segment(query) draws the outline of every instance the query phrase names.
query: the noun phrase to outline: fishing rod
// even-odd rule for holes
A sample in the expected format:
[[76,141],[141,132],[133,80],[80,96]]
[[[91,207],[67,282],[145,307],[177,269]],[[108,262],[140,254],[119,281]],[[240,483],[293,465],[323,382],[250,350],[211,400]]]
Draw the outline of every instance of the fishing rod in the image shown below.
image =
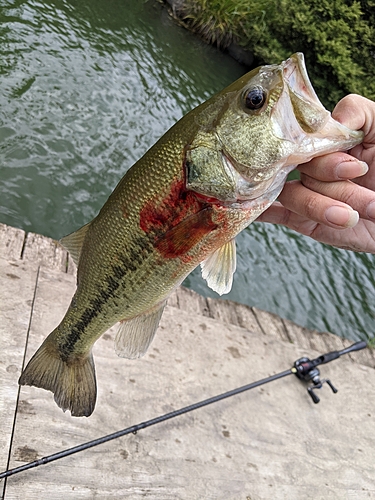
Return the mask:
[[303,357],[294,362],[293,367],[282,372],[201,401],[132,426],[102,437],[39,459],[15,468],[0,473],[0,480],[7,477],[38,466],[43,465],[62,458],[88,449],[131,433],[135,434],[140,430],[214,403],[287,376],[293,374],[303,381],[312,383],[307,390],[314,403],[318,404],[320,400],[315,391],[321,388],[325,382],[335,394],[338,392],[329,379],[321,379],[318,366],[332,361],[345,354],[364,349],[368,344],[364,341],[360,341],[342,350],[329,352],[311,360],[307,357]]

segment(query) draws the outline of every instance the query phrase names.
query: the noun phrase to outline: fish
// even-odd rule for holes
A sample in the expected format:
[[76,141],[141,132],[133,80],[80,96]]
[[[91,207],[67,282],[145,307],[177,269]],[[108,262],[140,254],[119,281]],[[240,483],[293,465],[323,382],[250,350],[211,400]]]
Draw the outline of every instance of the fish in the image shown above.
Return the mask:
[[191,111],[168,130],[124,175],[96,217],[77,231],[63,238],[61,242],[77,265],[77,287],[68,309],[60,324],[51,332],[30,360],[20,377],[19,384],[35,386],[52,392],[56,403],[64,411],[69,410],[72,416],[90,416],[95,409],[97,389],[92,347],[104,332],[118,322],[119,327],[115,340],[115,351],[121,357],[135,359],[144,355],[154,337],[168,297],[190,272],[200,265],[203,277],[209,286],[219,294],[230,292],[236,267],[235,237],[275,201],[293,169],[314,157],[335,151],[347,150],[363,140],[363,132],[351,130],[335,121],[319,100],[308,77],[303,54],[297,53],[281,63],[262,66],[251,71],[208,100]]

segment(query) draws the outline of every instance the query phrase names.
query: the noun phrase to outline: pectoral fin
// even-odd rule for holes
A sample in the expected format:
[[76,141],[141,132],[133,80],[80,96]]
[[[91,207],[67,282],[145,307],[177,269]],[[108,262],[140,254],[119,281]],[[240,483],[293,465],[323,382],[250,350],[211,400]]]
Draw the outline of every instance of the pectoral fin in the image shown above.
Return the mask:
[[133,359],[138,358],[144,355],[152,341],[156,332],[161,317],[165,306],[165,301],[148,312],[125,321],[121,321],[115,340],[115,350],[118,356]]
[[231,290],[233,279],[233,275],[236,268],[236,252],[235,239],[232,239],[217,250],[201,263],[202,276],[207,282],[208,286],[218,293],[220,295],[227,293]]
[[78,266],[81,251],[85,237],[91,223],[88,223],[76,231],[62,238],[60,242],[69,252],[74,262]]
[[155,247],[165,258],[171,258],[180,257],[187,253],[207,235],[212,231],[218,227],[212,220],[212,207],[207,207],[194,214],[191,215],[169,230],[158,240],[155,243]]

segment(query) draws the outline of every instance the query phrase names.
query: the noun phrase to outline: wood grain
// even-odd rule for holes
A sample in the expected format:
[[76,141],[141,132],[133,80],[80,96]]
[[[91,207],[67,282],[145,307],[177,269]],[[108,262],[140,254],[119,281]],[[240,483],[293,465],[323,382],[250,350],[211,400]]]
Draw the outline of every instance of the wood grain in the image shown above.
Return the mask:
[[[373,352],[367,349],[322,367],[322,375],[329,377],[340,392],[334,396],[327,386],[321,390],[321,403],[314,406],[307,394],[305,385],[292,376],[180,417],[50,464],[10,477],[6,484],[4,499],[47,499],[138,498],[182,500],[205,499],[242,500],[319,498],[330,499],[355,498],[361,500],[375,497],[375,445],[374,428],[375,374]],[[32,387],[22,387],[17,407],[18,379],[25,350],[27,361],[43,340],[62,318],[75,290],[75,276],[66,272],[67,257],[54,242],[39,236],[26,236],[17,230],[1,230],[0,248],[8,258],[0,260],[0,417],[0,467],[5,468],[10,449],[10,467],[14,467],[129,426],[286,369],[303,354],[311,357],[346,346],[349,342],[327,333],[312,332],[267,312],[230,302],[205,298],[181,287],[173,294],[167,306],[155,339],[146,355],[140,360],[129,361],[116,357],[113,346],[115,327],[103,335],[94,348],[98,385],[97,407],[90,418],[75,418],[63,413],[55,404],[51,393]],[[16,408],[17,414],[13,436],[12,429]]]

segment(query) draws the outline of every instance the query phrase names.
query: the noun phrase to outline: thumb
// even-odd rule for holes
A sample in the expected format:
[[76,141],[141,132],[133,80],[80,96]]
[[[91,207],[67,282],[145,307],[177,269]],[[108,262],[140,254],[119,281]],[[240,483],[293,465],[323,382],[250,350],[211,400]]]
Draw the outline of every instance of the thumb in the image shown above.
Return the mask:
[[372,101],[359,95],[354,94],[350,94],[341,99],[332,112],[332,117],[344,125],[354,130],[363,130],[367,137],[371,132],[374,133],[375,123],[375,103]]

